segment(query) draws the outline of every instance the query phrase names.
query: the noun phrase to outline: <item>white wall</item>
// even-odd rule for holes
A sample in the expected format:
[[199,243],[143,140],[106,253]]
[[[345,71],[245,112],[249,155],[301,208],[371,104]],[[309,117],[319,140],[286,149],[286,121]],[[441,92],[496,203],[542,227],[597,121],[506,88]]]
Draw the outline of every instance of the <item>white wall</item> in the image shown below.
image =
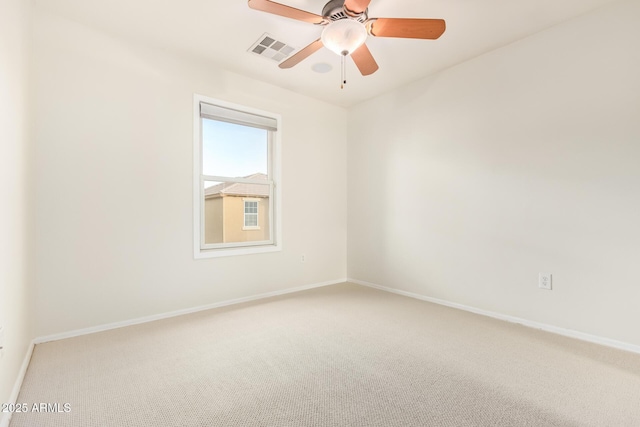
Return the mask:
[[[638,345],[640,341],[640,145],[640,2],[627,0],[583,16],[357,106],[350,111],[348,147],[348,277]],[[554,291],[537,289],[538,272],[552,272]]]
[[7,402],[31,339],[27,263],[27,189],[26,162],[28,150],[28,126],[27,107],[28,85],[28,46],[29,16],[28,3],[21,0],[1,0],[0,5],[0,325],[5,331],[5,349],[0,351],[0,402]]
[[[34,137],[36,276],[36,336],[46,335],[304,285],[346,278],[346,110],[210,66],[130,43],[36,9],[34,19],[34,73],[33,86],[36,115]],[[194,92],[283,115],[282,145],[283,252],[200,260],[193,260],[192,231],[192,117]],[[304,252],[307,263],[299,262]]]

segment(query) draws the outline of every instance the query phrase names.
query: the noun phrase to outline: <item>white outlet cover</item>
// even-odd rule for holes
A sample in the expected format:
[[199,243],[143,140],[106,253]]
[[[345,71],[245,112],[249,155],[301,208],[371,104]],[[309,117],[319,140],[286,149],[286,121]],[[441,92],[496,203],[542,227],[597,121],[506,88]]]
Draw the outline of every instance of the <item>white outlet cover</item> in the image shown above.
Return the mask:
[[547,290],[552,290],[552,275],[549,273],[539,273],[539,277],[538,284],[539,288]]

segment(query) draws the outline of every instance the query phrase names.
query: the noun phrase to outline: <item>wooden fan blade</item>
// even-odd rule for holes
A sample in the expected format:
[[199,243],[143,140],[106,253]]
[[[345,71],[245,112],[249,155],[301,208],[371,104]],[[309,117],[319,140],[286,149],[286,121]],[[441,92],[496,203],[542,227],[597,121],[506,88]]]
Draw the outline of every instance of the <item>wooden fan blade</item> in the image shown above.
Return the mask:
[[343,7],[346,13],[351,16],[355,16],[359,15],[365,11],[368,7],[371,1],[372,0],[345,0]]
[[296,65],[303,60],[320,49],[323,45],[322,40],[318,39],[299,51],[295,54],[286,60],[279,64],[279,67],[285,69],[290,68]]
[[350,55],[363,76],[372,74],[377,71],[379,67],[365,43],[363,44]]
[[446,28],[445,21],[441,19],[423,19],[401,18],[373,18],[365,22],[370,35],[378,37],[413,38],[418,39],[437,39],[443,34]]
[[250,8],[273,14],[314,24],[321,24],[325,22],[323,17],[315,14],[298,9],[278,3],[268,0],[248,0],[248,4]]

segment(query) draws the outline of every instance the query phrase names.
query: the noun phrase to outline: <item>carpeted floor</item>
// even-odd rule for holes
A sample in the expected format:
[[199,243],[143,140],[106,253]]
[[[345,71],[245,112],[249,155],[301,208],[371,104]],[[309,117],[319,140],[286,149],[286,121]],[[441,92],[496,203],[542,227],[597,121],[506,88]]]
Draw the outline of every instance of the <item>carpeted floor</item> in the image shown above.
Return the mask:
[[[60,413],[15,413],[10,427],[53,427],[348,426],[640,426],[640,355],[619,351],[352,284],[342,284],[36,346],[19,398],[18,403],[59,403]],[[70,412],[64,412],[64,403],[70,404]]]

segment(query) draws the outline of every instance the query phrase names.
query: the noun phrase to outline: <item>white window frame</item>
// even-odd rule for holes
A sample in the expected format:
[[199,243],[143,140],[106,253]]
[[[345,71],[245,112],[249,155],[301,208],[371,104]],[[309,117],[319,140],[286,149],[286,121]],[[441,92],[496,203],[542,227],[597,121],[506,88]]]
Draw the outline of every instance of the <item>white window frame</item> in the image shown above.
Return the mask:
[[[282,123],[280,115],[197,94],[194,94],[194,102],[193,189],[193,245],[195,259],[229,256],[281,251],[281,237],[282,233],[280,172]],[[269,131],[268,180],[253,180],[204,175],[202,169],[202,120],[200,112],[201,103],[205,103],[220,107],[274,119],[277,124],[277,131]],[[270,240],[254,242],[244,242],[213,244],[204,244],[204,181],[257,183],[270,185]]]
[[[243,230],[260,230],[261,228],[259,224],[260,202],[260,198],[243,198],[243,211],[244,215],[243,222]],[[256,220],[256,226],[247,226],[246,223],[247,216],[246,209],[246,202],[256,202],[256,214],[255,212]]]

